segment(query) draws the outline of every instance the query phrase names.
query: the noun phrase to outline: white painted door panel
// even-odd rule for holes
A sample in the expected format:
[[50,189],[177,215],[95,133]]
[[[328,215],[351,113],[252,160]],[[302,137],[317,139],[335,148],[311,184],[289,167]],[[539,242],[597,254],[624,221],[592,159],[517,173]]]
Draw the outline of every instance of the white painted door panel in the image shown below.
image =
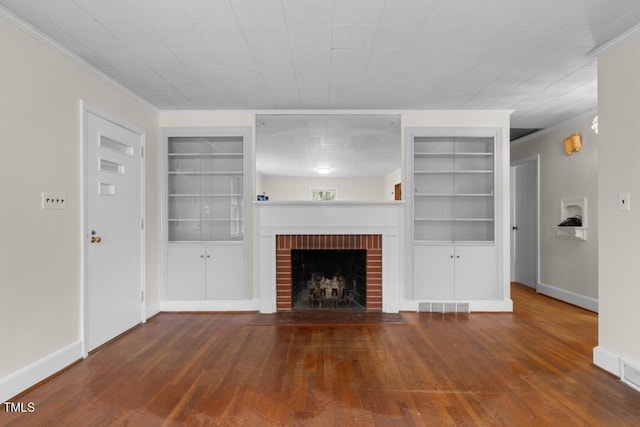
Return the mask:
[[490,300],[495,299],[498,286],[497,279],[497,251],[495,246],[457,246],[455,249],[455,300]]
[[442,300],[450,300],[454,298],[454,246],[448,246],[416,245],[413,249],[413,267],[414,299]]
[[514,192],[512,227],[512,254],[513,258],[512,267],[512,280],[534,288],[537,286],[537,213],[538,209],[537,202],[537,166],[535,161],[531,161],[512,167]]
[[86,187],[87,206],[86,223],[87,227],[86,236],[89,242],[86,251],[87,279],[86,292],[86,351],[92,350],[141,322],[142,318],[141,296],[142,270],[142,235],[141,224],[142,214],[141,161],[140,156],[141,136],[110,121],[89,112],[87,116]]
[[245,275],[245,250],[244,246],[226,246],[224,247],[208,247],[206,261],[207,265],[206,272],[206,295],[207,299],[212,300],[242,299],[246,298]]
[[205,247],[201,246],[169,246],[167,256],[167,296],[169,300],[203,300],[206,298],[205,289]]

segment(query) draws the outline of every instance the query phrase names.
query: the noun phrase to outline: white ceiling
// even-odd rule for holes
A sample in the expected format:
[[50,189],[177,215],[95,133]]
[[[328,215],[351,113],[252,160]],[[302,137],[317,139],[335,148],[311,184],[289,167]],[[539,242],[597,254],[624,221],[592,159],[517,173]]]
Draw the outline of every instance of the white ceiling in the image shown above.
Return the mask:
[[161,110],[190,109],[306,110],[311,109],[401,110],[416,109],[513,109],[512,128],[545,128],[597,108],[597,82],[596,59],[587,54],[640,22],[640,2],[633,0],[183,0],[0,0],[0,5]]

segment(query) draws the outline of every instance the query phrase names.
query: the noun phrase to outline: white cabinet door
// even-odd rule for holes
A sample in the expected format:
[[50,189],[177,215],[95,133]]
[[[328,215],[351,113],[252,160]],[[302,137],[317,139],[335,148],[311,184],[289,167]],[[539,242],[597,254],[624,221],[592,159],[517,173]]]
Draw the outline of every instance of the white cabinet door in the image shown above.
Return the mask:
[[168,246],[167,271],[167,298],[170,300],[202,300],[206,298],[205,289],[205,248],[201,246]]
[[245,278],[245,246],[226,246],[224,247],[207,247],[206,252],[206,298],[210,300],[243,299],[247,297]]
[[416,245],[413,249],[413,272],[414,294],[414,299],[445,300],[452,300],[454,296],[454,246],[446,246]]
[[497,280],[497,254],[495,246],[446,246],[416,245],[413,249],[413,271],[414,299],[443,300],[491,300],[496,298],[498,285]]
[[497,280],[497,251],[495,246],[457,246],[455,249],[455,300],[492,300],[496,298],[498,285]]

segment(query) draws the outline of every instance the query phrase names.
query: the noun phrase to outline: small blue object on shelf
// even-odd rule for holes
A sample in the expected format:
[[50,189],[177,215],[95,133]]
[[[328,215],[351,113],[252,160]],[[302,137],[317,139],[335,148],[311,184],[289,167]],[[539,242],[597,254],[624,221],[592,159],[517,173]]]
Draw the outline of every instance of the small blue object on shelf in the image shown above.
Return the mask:
[[257,195],[257,201],[269,201],[269,196],[263,194],[261,195]]

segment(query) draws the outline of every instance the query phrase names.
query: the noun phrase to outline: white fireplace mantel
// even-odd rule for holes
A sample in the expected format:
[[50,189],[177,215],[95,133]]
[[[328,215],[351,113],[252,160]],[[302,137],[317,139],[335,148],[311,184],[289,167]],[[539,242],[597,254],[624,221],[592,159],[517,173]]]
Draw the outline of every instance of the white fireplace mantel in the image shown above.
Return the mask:
[[382,234],[382,311],[396,314],[399,310],[400,243],[399,238],[399,223],[402,213],[403,202],[393,202],[255,202],[258,206],[259,242],[258,249],[259,271],[260,313],[272,313],[276,311],[276,256],[275,239],[276,235],[305,234]]

